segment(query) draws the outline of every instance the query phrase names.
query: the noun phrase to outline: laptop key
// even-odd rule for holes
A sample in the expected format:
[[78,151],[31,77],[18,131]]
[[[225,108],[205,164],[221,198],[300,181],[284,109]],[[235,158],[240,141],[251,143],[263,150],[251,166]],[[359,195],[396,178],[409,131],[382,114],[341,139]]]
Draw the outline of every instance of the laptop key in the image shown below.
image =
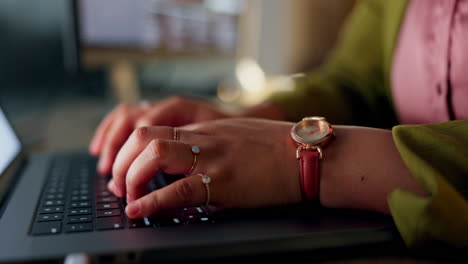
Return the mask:
[[87,215],[92,213],[92,212],[91,208],[76,208],[78,209],[73,209],[69,210],[68,216],[69,214],[69,216],[76,215]]
[[56,199],[57,196],[54,194],[49,194],[45,196],[45,198],[51,200],[52,199]]
[[127,217],[126,219],[127,221],[128,227],[131,228],[149,227],[151,226],[151,223],[148,218],[138,219],[132,219]]
[[166,217],[162,218],[152,219],[152,222],[156,224],[156,225],[160,227],[167,226],[172,226],[184,224],[184,220],[183,218],[178,216],[173,216],[175,217]]
[[105,191],[101,191],[97,193],[98,198],[99,197],[104,197],[109,196],[112,194],[108,191],[104,190]]
[[90,207],[91,205],[91,203],[89,202],[73,202],[71,203],[70,204],[70,208],[75,208],[86,207]]
[[62,220],[63,216],[63,214],[59,213],[55,214],[43,214],[38,216],[37,220],[38,222],[51,221]]
[[188,208],[183,208],[182,212],[183,212],[184,215],[193,215],[200,214],[204,213],[203,209],[200,207],[186,207]]
[[116,216],[120,216],[121,212],[120,209],[111,209],[107,210],[97,210],[97,217],[107,217]]
[[70,223],[80,223],[91,222],[93,221],[93,217],[90,215],[82,215],[78,216],[72,216],[68,217],[67,222]]
[[40,211],[41,214],[46,213],[62,213],[64,210],[63,206],[57,206],[53,207],[43,207]]
[[118,217],[110,217],[100,218],[96,219],[96,229],[99,230],[122,229],[120,228],[124,228],[122,219],[119,215]]
[[98,203],[116,202],[118,201],[118,198],[114,196],[109,196],[105,197],[98,197],[96,201]]
[[46,206],[60,206],[65,204],[65,201],[63,200],[46,200],[43,205]]
[[43,235],[56,234],[61,233],[61,228],[62,224],[61,221],[50,221],[48,222],[36,222],[33,226],[32,231],[32,235]]
[[119,203],[115,202],[111,203],[99,203],[96,205],[96,209],[118,209],[119,207]]
[[199,221],[200,217],[199,215],[186,215],[184,216],[186,223],[195,223]]
[[57,192],[57,188],[50,188],[46,190],[47,193],[52,194],[56,194]]
[[90,199],[91,198],[87,195],[77,195],[75,196],[71,196],[71,201],[86,201]]
[[93,224],[91,223],[79,223],[77,224],[69,224],[65,226],[65,232],[69,233],[76,232],[81,232],[92,231],[93,229]]
[[211,223],[214,221],[208,216],[203,216],[201,217],[200,217],[198,222],[196,223]]
[[210,216],[206,215],[187,215],[189,216],[185,216],[186,223],[191,224],[209,223],[214,223],[214,221]]

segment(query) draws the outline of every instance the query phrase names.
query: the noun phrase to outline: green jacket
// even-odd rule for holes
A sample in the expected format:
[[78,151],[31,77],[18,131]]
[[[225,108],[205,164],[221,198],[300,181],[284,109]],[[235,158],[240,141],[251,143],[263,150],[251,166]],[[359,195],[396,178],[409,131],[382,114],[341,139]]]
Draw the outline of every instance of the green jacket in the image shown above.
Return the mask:
[[350,16],[336,46],[325,63],[302,78],[296,80],[295,91],[276,94],[270,99],[283,107],[290,121],[296,121],[307,115],[324,115],[334,124],[348,124],[387,128],[392,128],[395,143],[404,161],[412,173],[431,195],[423,198],[402,189],[397,189],[388,196],[388,203],[397,227],[408,246],[414,246],[433,241],[443,241],[456,246],[468,247],[468,121],[454,121],[434,124],[416,125],[398,125],[391,97],[390,74],[393,54],[399,31],[406,9],[408,0],[360,0]]

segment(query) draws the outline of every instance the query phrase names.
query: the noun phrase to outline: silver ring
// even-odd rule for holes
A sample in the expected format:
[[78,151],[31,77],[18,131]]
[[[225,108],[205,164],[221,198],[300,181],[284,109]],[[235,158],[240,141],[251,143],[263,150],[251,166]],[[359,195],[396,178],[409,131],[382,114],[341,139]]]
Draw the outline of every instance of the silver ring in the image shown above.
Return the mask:
[[205,174],[199,174],[197,175],[201,176],[202,182],[205,186],[207,194],[206,203],[205,201],[205,206],[208,207],[210,200],[211,196],[210,193],[210,189],[209,185],[211,182],[211,177]]
[[192,146],[191,150],[193,155],[193,160],[192,165],[190,169],[186,174],[186,175],[190,175],[193,171],[196,165],[197,161],[197,157],[200,152],[200,150],[199,146],[195,146],[197,145],[193,146]]

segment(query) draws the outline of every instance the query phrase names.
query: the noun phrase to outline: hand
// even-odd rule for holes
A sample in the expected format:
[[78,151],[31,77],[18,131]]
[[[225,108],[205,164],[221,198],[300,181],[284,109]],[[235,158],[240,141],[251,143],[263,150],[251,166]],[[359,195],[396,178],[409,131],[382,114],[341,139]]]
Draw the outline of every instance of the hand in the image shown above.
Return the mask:
[[119,106],[106,116],[99,126],[93,138],[89,147],[90,153],[95,156],[101,156],[98,165],[98,170],[100,174],[106,175],[110,173],[117,153],[135,128],[139,127],[156,125],[165,126],[180,126],[196,122],[228,117],[228,115],[210,103],[199,100],[191,99],[180,97],[174,97],[152,104],[123,104]]
[[[292,123],[251,119],[226,119],[216,121],[194,124],[180,128],[180,141],[173,141],[173,127],[142,127],[135,130],[119,152],[113,168],[113,178],[109,184],[109,189],[120,197],[127,195],[128,204],[126,211],[129,217],[139,218],[170,209],[204,204],[207,198],[207,192],[199,174],[205,174],[211,177],[210,190],[210,205],[219,208],[227,208],[240,207],[245,208],[294,203],[301,201],[299,169],[295,154],[295,146],[288,135]],[[169,174],[186,174],[192,166],[194,158],[190,148],[195,145],[200,148],[195,168],[191,174],[161,189],[147,194],[145,188],[146,184],[153,178],[157,171],[162,170]]]
[[[135,130],[118,154],[113,170],[113,178],[109,183],[109,189],[119,197],[127,196],[128,205],[126,212],[130,218],[139,218],[173,208],[202,205],[207,200],[207,192],[199,174],[205,174],[211,177],[210,190],[210,204],[218,208],[247,208],[295,203],[302,200],[298,162],[295,157],[296,146],[292,143],[289,134],[292,123],[252,119],[225,119],[216,121],[194,124],[180,128],[180,141],[173,141],[173,127],[143,127]],[[427,195],[427,193],[411,174],[403,162],[394,144],[391,131],[361,127],[334,126],[336,137],[325,149],[320,171],[320,203],[327,207],[360,209],[388,213],[387,195],[397,188],[403,188],[416,194]],[[189,171],[193,163],[193,155],[190,147],[194,145],[199,146],[201,151],[197,158],[195,169],[190,175],[159,190],[146,194],[145,186],[160,169],[169,174],[184,174]]]

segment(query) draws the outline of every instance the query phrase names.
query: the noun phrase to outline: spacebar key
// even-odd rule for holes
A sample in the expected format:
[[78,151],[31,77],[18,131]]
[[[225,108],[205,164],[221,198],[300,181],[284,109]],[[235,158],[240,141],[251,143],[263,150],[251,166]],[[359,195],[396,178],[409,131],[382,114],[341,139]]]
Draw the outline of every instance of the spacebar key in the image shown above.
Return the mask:
[[119,216],[117,216],[115,217],[97,218],[96,221],[96,229],[98,230],[102,230],[119,229],[123,228],[123,222],[121,217]]

